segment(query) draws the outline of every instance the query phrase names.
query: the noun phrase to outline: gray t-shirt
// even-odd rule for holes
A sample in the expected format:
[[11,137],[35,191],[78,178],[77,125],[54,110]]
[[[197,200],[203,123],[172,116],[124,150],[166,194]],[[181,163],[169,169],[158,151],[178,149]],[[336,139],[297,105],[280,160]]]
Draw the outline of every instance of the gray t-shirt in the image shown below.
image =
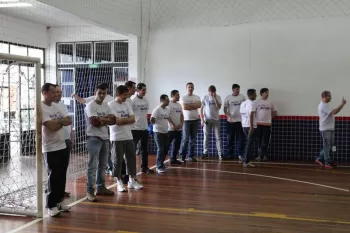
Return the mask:
[[321,101],[318,107],[319,121],[319,130],[321,131],[330,130],[334,130],[335,126],[335,121],[334,117],[332,113],[332,109],[330,109],[329,104]]

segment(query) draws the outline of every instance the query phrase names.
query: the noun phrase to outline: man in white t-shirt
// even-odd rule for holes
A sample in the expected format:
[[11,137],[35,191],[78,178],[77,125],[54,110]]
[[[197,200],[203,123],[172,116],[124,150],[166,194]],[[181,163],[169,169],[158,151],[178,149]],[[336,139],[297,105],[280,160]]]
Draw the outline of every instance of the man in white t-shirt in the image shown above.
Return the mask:
[[67,211],[71,208],[63,204],[66,180],[66,174],[69,157],[69,152],[68,152],[65,140],[65,134],[64,127],[68,126],[72,124],[71,118],[54,102],[56,98],[56,85],[49,83],[45,83],[42,87],[43,100],[41,105],[42,109],[42,151],[44,155],[44,160],[48,175],[47,189],[45,190],[46,196],[46,207],[50,216],[57,216],[61,212]]
[[330,156],[330,152],[336,150],[334,144],[335,117],[334,116],[340,112],[346,103],[346,101],[343,96],[341,103],[337,108],[333,109],[329,108],[329,103],[332,98],[330,91],[323,91],[321,95],[322,99],[318,107],[319,121],[319,129],[322,137],[323,143],[323,148],[319,155],[316,159],[316,163],[320,164],[323,167],[330,169],[335,168],[335,165]]
[[95,99],[87,104],[85,108],[85,116],[87,128],[86,130],[87,138],[86,145],[89,158],[87,176],[87,199],[90,201],[97,201],[94,191],[94,186],[95,182],[97,187],[96,195],[114,195],[114,192],[105,187],[105,182],[104,169],[107,164],[107,160],[110,149],[110,145],[108,129],[108,125],[112,125],[115,124],[115,118],[111,111],[110,107],[108,105],[104,100],[106,95],[106,87],[102,85],[98,85],[95,90]]
[[188,155],[188,161],[193,162],[198,161],[194,157],[194,151],[196,144],[197,137],[198,131],[198,120],[199,110],[198,110],[201,106],[201,100],[199,96],[193,94],[194,88],[194,84],[190,82],[186,84],[187,94],[180,99],[180,104],[182,105],[184,117],[183,134],[182,139],[182,143],[180,151],[180,161],[184,163],[186,162],[186,156],[188,149],[188,144],[190,144],[190,152]]
[[[63,127],[65,134],[65,140],[67,148],[69,154],[66,166],[65,165],[66,173],[69,165],[69,160],[72,147],[72,146],[74,142],[74,136],[72,131],[72,127],[70,124],[69,126],[65,126]],[[65,114],[65,115],[69,116],[69,114],[67,106],[62,102],[61,103],[62,94],[62,90],[60,86],[59,85],[55,85],[56,89],[56,95],[55,102],[61,109]],[[65,197],[69,197],[70,195],[70,193],[69,192],[65,192],[64,195]]]
[[[87,104],[95,99],[95,95],[84,98],[83,98],[78,95],[74,93],[73,93],[71,97],[75,99],[77,101],[82,104]],[[98,84],[104,86],[106,88],[107,92],[106,96],[104,100],[105,103],[106,101],[107,105],[109,102],[114,100],[113,96],[109,95],[108,93],[108,89],[109,85],[106,83],[100,83],[102,84]]]
[[170,150],[170,146],[172,143],[172,146],[170,154],[170,164],[174,165],[177,164],[181,164],[183,163],[178,160],[177,159],[177,155],[179,151],[181,143],[182,131],[182,130],[184,119],[182,107],[178,102],[180,98],[179,91],[177,90],[172,90],[171,93],[171,98],[172,98],[169,104],[169,121],[168,125],[169,135],[169,144],[168,148],[166,152]]
[[262,161],[260,160],[267,161],[268,159],[267,157],[268,153],[268,148],[270,141],[271,130],[272,120],[277,114],[277,110],[275,105],[271,103],[268,99],[269,95],[269,88],[261,88],[260,93],[261,99],[256,100],[257,111],[256,112],[257,130],[257,134],[258,156],[255,161]]
[[[88,98],[83,98],[74,93],[72,94],[72,98],[76,99],[79,103],[83,104],[87,104],[89,103],[95,99],[95,95],[87,97]],[[106,171],[105,169],[106,174],[112,175],[113,165],[111,158],[111,153],[109,153],[107,161]],[[115,99],[110,95],[108,93],[108,89],[109,85],[106,83],[102,83],[98,85],[105,87],[107,93],[105,98],[104,101],[107,104]]]
[[[114,161],[113,175],[116,181],[118,192],[126,192],[122,179],[122,163],[126,163],[126,172],[129,176],[128,187],[130,189],[141,189],[144,187],[140,184],[139,184],[136,178],[136,158],[135,147],[132,135],[131,129],[131,125],[135,122],[135,118],[134,113],[129,103],[125,102],[129,95],[128,88],[123,85],[119,85],[116,90],[116,99],[108,104],[111,110],[115,117],[115,125],[110,126],[110,140],[112,144],[112,153]],[[125,161],[123,158],[125,155]]]
[[[125,83],[125,87],[127,87],[128,91],[128,95],[125,101],[125,102],[129,103],[130,106],[132,106],[132,102],[131,97],[135,94],[136,90],[136,83],[132,81],[128,81],[126,82]],[[123,184],[127,184],[129,180],[129,176],[126,173],[126,164],[124,158],[125,157],[122,157],[123,163],[122,161],[121,172],[121,179]],[[139,142],[138,146],[140,144]],[[137,146],[136,147],[137,149]]]
[[255,165],[250,162],[252,155],[252,148],[253,144],[256,139],[256,130],[257,126],[256,121],[256,102],[255,104],[256,96],[256,90],[254,89],[248,89],[247,93],[248,99],[242,103],[240,107],[240,111],[242,116],[242,122],[243,130],[247,139],[246,141],[246,145],[244,153],[243,162],[243,166],[246,167],[255,167]]
[[208,158],[208,142],[210,134],[211,129],[213,128],[216,141],[216,146],[218,153],[219,159],[222,159],[222,151],[220,133],[220,124],[219,111],[222,105],[222,101],[220,95],[216,94],[216,87],[212,85],[208,87],[208,94],[202,98],[202,105],[200,111],[201,120],[201,124],[203,128],[204,137],[203,144],[203,154],[202,158]]
[[151,120],[150,120],[153,126],[153,134],[155,142],[157,147],[156,170],[159,173],[163,173],[165,172],[165,168],[164,163],[168,147],[168,130],[169,110],[167,107],[169,104],[169,99],[167,95],[164,94],[160,96],[160,105],[154,109],[151,116]]
[[232,93],[225,98],[224,103],[224,112],[227,118],[227,125],[228,147],[227,154],[229,158],[233,158],[235,149],[235,143],[236,141],[239,162],[243,162],[244,141],[245,137],[243,131],[241,119],[240,106],[246,99],[244,95],[240,94],[240,86],[237,84],[232,84]]
[[135,145],[135,149],[137,144],[141,141],[140,147],[141,159],[141,172],[146,173],[151,173],[155,172],[148,167],[148,135],[149,137],[148,130],[148,120],[147,116],[149,108],[149,103],[145,96],[147,89],[145,83],[138,83],[137,88],[137,95],[132,98],[132,108],[134,112],[135,116],[135,122],[132,126],[132,132]]

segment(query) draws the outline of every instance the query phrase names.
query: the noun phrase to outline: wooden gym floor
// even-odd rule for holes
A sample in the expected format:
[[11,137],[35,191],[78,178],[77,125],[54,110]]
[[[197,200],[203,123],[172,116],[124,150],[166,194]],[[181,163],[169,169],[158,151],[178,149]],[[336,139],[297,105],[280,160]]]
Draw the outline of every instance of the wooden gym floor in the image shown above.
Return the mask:
[[[68,190],[72,192],[72,197],[67,199],[67,203],[75,202],[70,213],[63,213],[60,217],[54,218],[46,217],[42,220],[23,217],[10,217],[0,216],[0,232],[9,232],[32,233],[38,232],[75,233],[83,232],[90,233],[105,233],[120,232],[129,233],[140,232],[144,233],[199,232],[277,232],[281,233],[290,232],[328,232],[346,233],[350,232],[349,184],[350,168],[340,168],[333,170],[323,170],[316,166],[258,164],[258,168],[244,168],[235,161],[223,161],[207,160],[176,166],[169,166],[167,174],[144,174],[137,176],[145,188],[140,191],[131,190],[125,193],[118,193],[116,187],[110,187],[117,193],[111,197],[100,197],[100,201],[95,203],[80,200],[85,196],[85,179],[83,178],[69,185]],[[113,182],[112,178],[106,177],[107,186],[111,186]],[[155,164],[155,157],[150,155],[150,164]],[[20,231],[19,228],[25,224],[29,225]]]

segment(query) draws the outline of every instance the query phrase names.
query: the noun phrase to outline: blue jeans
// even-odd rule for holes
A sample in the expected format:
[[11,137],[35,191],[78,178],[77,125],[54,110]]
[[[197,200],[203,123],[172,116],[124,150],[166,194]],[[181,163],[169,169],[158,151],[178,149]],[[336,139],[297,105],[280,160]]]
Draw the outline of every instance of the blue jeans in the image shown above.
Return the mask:
[[181,149],[180,153],[181,159],[185,159],[188,149],[188,144],[190,144],[190,151],[188,157],[191,158],[194,156],[194,151],[196,143],[197,136],[198,130],[198,120],[186,120],[188,121],[184,121],[183,128],[183,133]]
[[88,165],[87,178],[87,192],[93,192],[94,183],[96,182],[96,188],[99,189],[105,185],[105,169],[110,148],[110,141],[101,139],[102,138],[89,136],[88,137],[86,144],[87,149],[89,157]]
[[156,163],[157,169],[164,168],[164,163],[167,152],[166,150],[168,149],[168,134],[166,133],[160,133],[154,132],[153,134],[154,138],[157,148],[157,154]]
[[324,131],[320,131],[322,137],[323,143],[323,148],[320,153],[319,157],[317,159],[325,163],[326,164],[330,164],[332,161],[330,155],[331,150],[334,144],[334,130],[328,130]]

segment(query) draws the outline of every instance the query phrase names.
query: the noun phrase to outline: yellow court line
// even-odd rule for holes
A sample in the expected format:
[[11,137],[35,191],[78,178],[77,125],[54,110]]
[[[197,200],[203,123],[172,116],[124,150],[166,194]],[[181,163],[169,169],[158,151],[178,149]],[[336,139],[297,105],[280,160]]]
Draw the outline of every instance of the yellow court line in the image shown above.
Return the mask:
[[350,221],[339,221],[333,220],[319,219],[299,217],[294,217],[288,216],[284,214],[266,213],[257,212],[255,213],[248,213],[230,212],[220,211],[204,210],[200,210],[193,208],[184,209],[184,208],[159,207],[155,206],[128,205],[124,204],[99,203],[85,202],[80,203],[86,205],[106,206],[117,207],[121,207],[135,209],[158,210],[158,211],[181,212],[190,213],[205,214],[218,215],[248,217],[255,217],[272,219],[293,220],[298,221],[315,222],[324,223],[339,224],[350,225]]
[[141,233],[139,232],[122,231],[118,230],[114,231],[106,230],[94,230],[90,228],[85,228],[69,227],[53,225],[48,225],[48,228],[64,230],[71,230],[84,232],[101,233]]

